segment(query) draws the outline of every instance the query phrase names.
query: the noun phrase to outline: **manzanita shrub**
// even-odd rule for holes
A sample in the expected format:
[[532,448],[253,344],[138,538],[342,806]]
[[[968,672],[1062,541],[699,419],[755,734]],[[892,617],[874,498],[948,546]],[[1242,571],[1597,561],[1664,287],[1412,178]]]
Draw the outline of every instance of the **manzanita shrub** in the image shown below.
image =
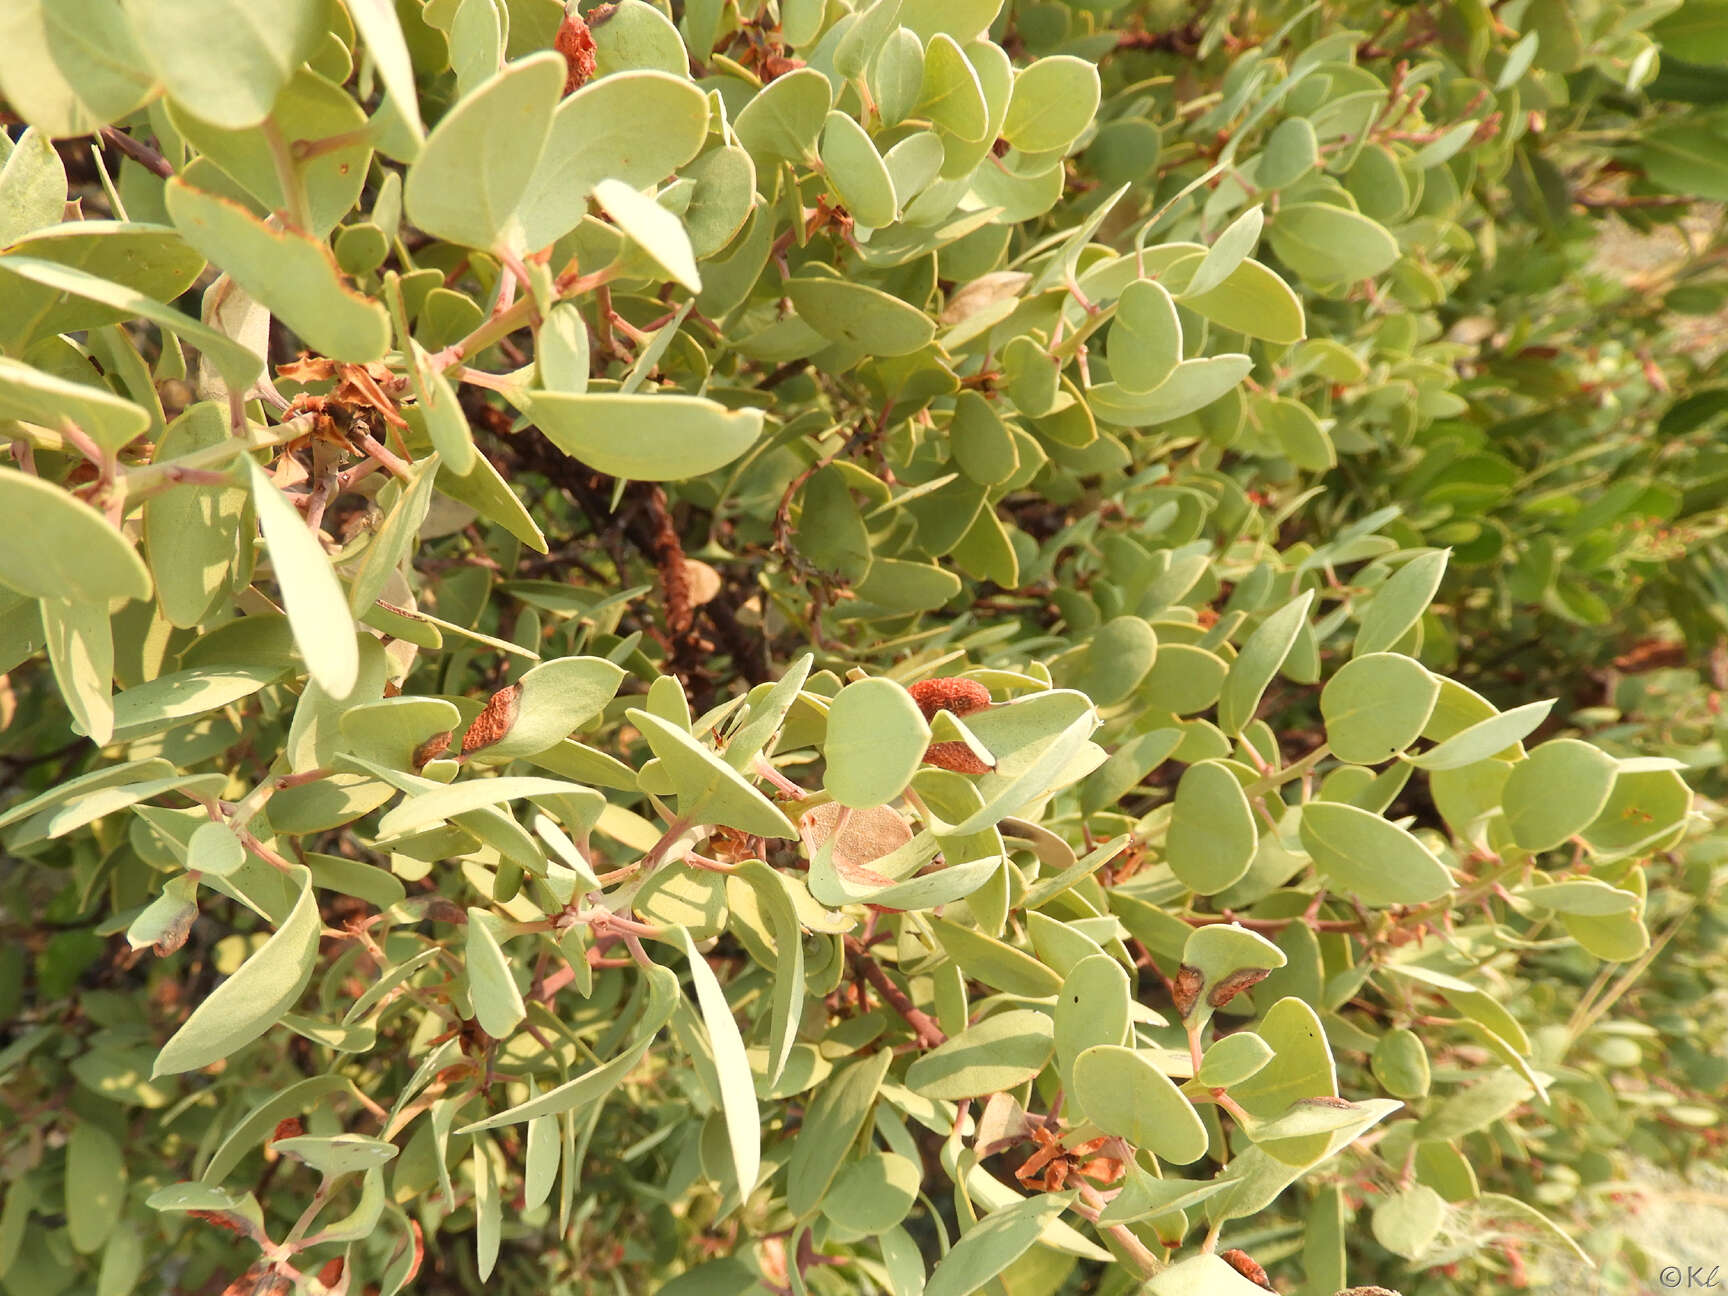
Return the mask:
[[[1488,1292],[1547,1282],[1642,1291],[1660,1257],[1632,1233],[1640,1175],[1707,1157],[1726,1079],[1720,765],[1727,389],[1696,334],[1728,298],[1716,201],[1728,200],[1728,7],[1714,0],[1176,3],[1165,0],[620,0],[13,0],[0,15],[0,413],[11,455],[0,467],[0,835],[0,1286],[8,1293],[784,1292],[1041,1293]],[[1595,261],[1605,225],[1677,237],[1684,250],[1635,288]]]

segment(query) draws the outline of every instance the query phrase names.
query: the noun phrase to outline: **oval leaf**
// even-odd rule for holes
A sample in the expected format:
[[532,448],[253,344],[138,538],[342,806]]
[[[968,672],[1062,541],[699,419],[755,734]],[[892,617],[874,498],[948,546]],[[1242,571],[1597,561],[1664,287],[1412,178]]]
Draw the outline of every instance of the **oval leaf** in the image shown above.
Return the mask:
[[995,1014],[956,1035],[913,1062],[906,1074],[907,1087],[930,1098],[948,1100],[971,1098],[1006,1091],[1036,1076],[1051,1059],[1055,1046],[1053,1021],[1047,1014],[1034,1010],[1014,1010]]
[[1300,840],[1331,887],[1370,906],[1411,905],[1438,899],[1453,887],[1452,875],[1432,852],[1407,831],[1370,812],[1349,804],[1315,801],[1303,806],[1300,824]]
[[1203,895],[1217,895],[1245,876],[1259,843],[1254,813],[1240,783],[1227,766],[1213,760],[1189,766],[1178,785],[1166,841],[1166,860],[1175,876],[1187,887]]
[[0,469],[0,511],[9,523],[0,533],[0,584],[38,599],[71,599],[104,607],[115,598],[148,599],[152,588],[149,572],[133,546],[93,508],[40,478],[6,466]]
[[317,959],[321,920],[309,873],[302,867],[292,871],[300,885],[299,897],[282,925],[241,967],[210,994],[166,1043],[156,1058],[152,1073],[155,1078],[198,1069],[226,1057],[266,1032],[297,1000],[309,982]]
[[309,348],[336,359],[363,364],[383,358],[389,342],[390,328],[386,307],[347,288],[328,245],[294,231],[269,228],[236,202],[196,190],[177,177],[169,181],[165,195],[168,212],[185,239],[259,303],[297,332]]
[[823,786],[843,805],[859,809],[884,805],[903,791],[921,762],[932,733],[919,707],[904,687],[884,677],[854,681],[841,690],[830,705],[824,749],[827,765]]
[[529,412],[549,439],[570,455],[609,475],[643,481],[676,481],[699,476],[719,469],[745,453],[760,437],[763,413],[753,409],[729,410],[715,402],[698,397],[672,394],[637,395],[536,392],[530,399]]
[[1514,765],[1501,794],[1508,827],[1518,845],[1532,851],[1552,850],[1589,826],[1606,805],[1618,774],[1618,765],[1611,756],[1583,741],[1563,738],[1549,741],[1533,749],[1528,757]]
[[417,227],[438,238],[472,248],[489,249],[521,237],[517,212],[542,154],[565,77],[564,59],[550,52],[543,52],[505,67],[462,99],[436,126],[408,174],[402,198],[409,218]]
[[1439,683],[1419,662],[1400,653],[1380,652],[1357,656],[1343,666],[1323,688],[1320,703],[1328,743],[1333,753],[1346,762],[1361,765],[1379,764],[1393,758],[1417,739],[1427,725],[1440,691]]
[[1167,1076],[1142,1054],[1129,1047],[1098,1045],[1083,1051],[1074,1061],[1072,1081],[1073,1096],[1089,1119],[1107,1133],[1116,1135],[1172,1164],[1190,1164],[1204,1154],[1209,1141],[1198,1113]]

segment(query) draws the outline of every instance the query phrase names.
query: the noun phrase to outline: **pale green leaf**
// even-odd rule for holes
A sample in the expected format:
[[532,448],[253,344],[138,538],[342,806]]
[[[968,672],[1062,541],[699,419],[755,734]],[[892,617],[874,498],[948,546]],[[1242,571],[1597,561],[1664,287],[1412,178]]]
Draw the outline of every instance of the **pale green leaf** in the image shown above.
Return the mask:
[[507,1039],[526,1014],[524,1002],[498,938],[492,927],[495,918],[485,910],[469,907],[463,959],[467,973],[476,1019],[483,1030],[495,1039]]
[[1263,208],[1256,206],[1248,209],[1220,233],[1184,288],[1184,296],[1200,296],[1220,287],[1255,250],[1264,222]]
[[797,68],[774,79],[739,111],[733,126],[739,141],[761,164],[783,161],[802,163],[814,159],[817,141],[832,102],[833,92],[828,79],[812,68]]
[[1549,741],[1533,749],[1527,759],[1515,763],[1502,791],[1507,824],[1517,844],[1531,851],[1552,850],[1589,826],[1606,805],[1619,771],[1614,759],[1596,747],[1577,739],[1562,738]]
[[1331,888],[1371,906],[1414,905],[1437,899],[1453,888],[1452,875],[1433,853],[1406,830],[1354,805],[1316,800],[1303,806],[1300,825],[1300,839]]
[[350,611],[339,582],[321,546],[299,514],[256,463],[247,460],[249,479],[255,508],[296,643],[310,673],[332,697],[347,698],[358,679],[359,660]]
[[1175,303],[1165,286],[1152,280],[1135,280],[1122,291],[1106,345],[1112,379],[1126,392],[1135,395],[1152,393],[1171,377],[1182,358],[1183,334]]
[[1100,100],[1101,91],[1098,68],[1092,61],[1070,55],[1053,55],[1036,60],[1015,75],[1011,99],[999,133],[1023,153],[1042,153],[1068,148],[1092,122]]
[[325,6],[317,0],[276,0],[265,17],[247,0],[125,0],[126,12],[147,61],[174,101],[197,117],[231,130],[255,126],[269,115],[281,90],[324,33]]
[[656,756],[665,764],[679,798],[679,813],[695,822],[715,822],[761,836],[791,838],[798,834],[789,819],[751,783],[683,729],[648,712],[632,707],[626,713],[632,724],[643,732]]
[[936,1048],[916,1058],[906,1073],[906,1086],[930,1098],[951,1100],[986,1096],[1008,1090],[1036,1076],[1050,1060],[1054,1051],[1054,1027],[1049,1014],[1034,1010],[1013,1010],[993,1015],[955,1035]]
[[701,278],[687,233],[678,217],[628,184],[614,179],[603,179],[592,190],[595,201],[628,237],[640,247],[669,277],[692,292],[701,291]]
[[1439,684],[1418,661],[1398,653],[1374,652],[1356,656],[1332,676],[1321,693],[1320,706],[1328,743],[1335,755],[1349,763],[1365,765],[1380,764],[1399,754],[1419,737],[1427,725],[1439,694]]
[[747,1197],[757,1181],[760,1169],[761,1126],[755,1089],[743,1041],[721,985],[688,931],[681,929],[679,933],[689,965],[718,1080],[733,1167],[740,1193]]
[[1471,724],[1419,755],[1407,758],[1411,764],[1432,772],[1460,769],[1485,759],[1503,757],[1542,724],[1555,704],[1555,698],[1526,704]]
[[817,332],[834,341],[850,344],[876,356],[905,356],[917,352],[934,338],[935,323],[923,311],[878,289],[836,277],[797,276],[784,286],[800,318]]
[[1267,617],[1243,645],[1224,682],[1218,709],[1218,724],[1228,734],[1238,734],[1250,721],[1273,677],[1282,666],[1295,644],[1314,596],[1312,590],[1303,593]]
[[126,116],[154,93],[155,79],[145,60],[131,22],[118,0],[17,0],[0,8],[0,38],[7,55],[0,59],[0,91],[13,111],[54,138],[84,135]]
[[1238,780],[1228,767],[1213,760],[1191,765],[1184,773],[1178,785],[1165,846],[1166,859],[1172,872],[1186,887],[1203,895],[1215,895],[1225,890],[1246,874],[1259,841],[1255,816]]
[[878,677],[849,683],[829,706],[824,752],[826,760],[825,788],[843,805],[861,809],[885,804],[899,795],[918,768],[930,739],[930,728],[918,706],[904,687],[892,680]]
[[345,284],[328,246],[291,230],[269,228],[236,202],[197,190],[175,177],[165,189],[169,215],[186,240],[232,278],[234,282],[298,333],[308,346],[332,358],[360,363],[381,359],[388,345],[390,329],[387,311],[381,303],[358,294]]
[[519,212],[549,134],[565,75],[564,59],[548,50],[508,65],[465,97],[434,127],[419,157],[409,169],[403,197],[408,218],[428,234],[463,246],[485,249],[519,241],[523,232]]
[[155,1062],[152,1075],[163,1076],[199,1069],[226,1057],[266,1032],[297,1000],[309,982],[317,960],[321,921],[309,874],[301,867],[293,870],[300,886],[299,898],[278,930],[232,975],[196,1006],[189,1018],[164,1045]]
[[104,607],[115,598],[146,599],[152,592],[150,574],[131,543],[97,511],[56,486],[10,467],[0,467],[0,510],[10,523],[0,534],[0,583],[32,598],[69,599]]
[[510,1109],[460,1127],[455,1133],[467,1134],[532,1120],[550,1114],[579,1110],[610,1093],[639,1065],[658,1033],[670,1019],[681,994],[676,975],[657,964],[644,971],[650,982],[643,1011],[632,1028],[633,1042],[614,1058],[555,1088]]
[[1383,652],[1397,644],[1427,609],[1438,589],[1450,556],[1448,550],[1431,550],[1414,557],[1376,589],[1361,619],[1354,646],[1356,654]]
[[1390,268],[1400,256],[1397,240],[1379,223],[1346,207],[1317,202],[1298,202],[1281,206],[1271,223],[1271,243],[1280,260],[1305,278],[1322,281],[1354,280],[1374,276]]
[[15,141],[0,170],[0,246],[8,246],[38,229],[59,224],[64,216],[67,193],[67,181],[64,167],[47,134],[31,126]]
[[1036,1244],[1048,1225],[1057,1221],[1071,1196],[1048,1194],[1022,1200],[986,1215],[961,1236],[950,1251],[936,1265],[924,1290],[925,1296],[970,1296],[1001,1274]]
[[106,746],[114,735],[115,719],[111,690],[114,671],[114,646],[111,623],[106,605],[45,598],[40,605],[41,624],[54,679],[73,720],[73,729],[92,738],[98,746]]
[[397,112],[403,116],[416,140],[423,134],[412,62],[394,5],[388,0],[344,0],[347,8]]
[[[868,134],[851,115],[832,110],[827,116],[819,150],[825,178],[839,200],[858,223],[875,229],[894,222],[899,207],[891,174]],[[879,0],[878,7],[888,0]]]
[[0,419],[17,419],[35,423],[59,433],[70,427],[84,434],[104,451],[117,451],[143,434],[151,422],[147,410],[103,388],[44,372],[9,357],[0,357]]
[[1127,1046],[1096,1045],[1077,1055],[1072,1070],[1072,1095],[1088,1119],[1108,1134],[1114,1134],[1172,1164],[1190,1164],[1204,1154],[1208,1137],[1197,1112],[1172,1082],[1148,1057]]
[[696,156],[707,134],[709,112],[707,98],[687,78],[653,70],[636,70],[596,79],[561,101],[553,115],[548,139],[519,205],[523,245],[530,250],[542,249],[575,228],[585,214],[588,195],[601,180],[612,179],[636,189],[663,182]]
[[883,1048],[831,1076],[807,1107],[787,1161],[786,1203],[795,1216],[803,1218],[819,1209],[851,1146],[869,1117],[893,1056]]
[[[764,416],[756,409],[729,410],[716,402],[695,396],[594,393],[535,392],[529,401],[531,413],[549,439],[570,455],[609,475],[643,481],[672,481],[701,476],[726,465],[747,451],[761,435]],[[618,434],[628,427],[629,436]]]

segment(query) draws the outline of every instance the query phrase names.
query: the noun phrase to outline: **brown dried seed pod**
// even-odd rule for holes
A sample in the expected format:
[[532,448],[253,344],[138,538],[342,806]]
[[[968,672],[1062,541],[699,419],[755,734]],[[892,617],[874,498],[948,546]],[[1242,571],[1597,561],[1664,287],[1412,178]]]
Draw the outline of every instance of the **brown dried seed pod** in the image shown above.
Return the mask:
[[490,697],[482,711],[468,728],[462,743],[461,752],[466,755],[498,742],[506,736],[514,724],[518,711],[521,686],[516,684],[497,691]]
[[913,836],[911,828],[900,813],[887,805],[852,811],[846,815],[844,827],[839,827],[843,807],[831,802],[814,807],[799,817],[798,826],[807,852],[813,857],[823,845],[833,839],[833,860],[842,873],[867,868],[873,862],[908,844]]
[[1219,1253],[1219,1257],[1250,1281],[1268,1290],[1275,1290],[1269,1280],[1263,1267],[1240,1249],[1228,1249]]
[[1270,974],[1270,969],[1247,968],[1231,973],[1218,981],[1213,987],[1208,996],[1208,1002],[1213,1008],[1221,1007],[1239,994],[1266,979]]
[[909,686],[909,692],[928,721],[941,709],[961,717],[986,708],[992,704],[989,689],[977,681],[958,677],[940,677],[920,681]]
[[1185,1018],[1191,1015],[1198,1001],[1199,995],[1204,985],[1204,976],[1200,969],[1191,965],[1180,965],[1174,984],[1173,993],[1174,1002],[1180,1016]]
[[932,743],[924,753],[923,762],[964,774],[981,774],[989,772],[993,767],[982,760],[966,743],[958,741]]
[[586,83],[593,75],[596,68],[596,47],[588,24],[583,17],[572,11],[565,17],[554,38],[554,47],[566,60],[566,77],[562,94],[569,95]]
[[181,948],[188,938],[191,927],[198,916],[198,911],[194,908],[178,915],[172,925],[165,928],[159,937],[152,945],[153,951],[157,957],[165,957]]
[[412,767],[416,770],[423,768],[427,763],[444,755],[450,748],[453,731],[446,730],[432,736],[415,748],[411,758]]

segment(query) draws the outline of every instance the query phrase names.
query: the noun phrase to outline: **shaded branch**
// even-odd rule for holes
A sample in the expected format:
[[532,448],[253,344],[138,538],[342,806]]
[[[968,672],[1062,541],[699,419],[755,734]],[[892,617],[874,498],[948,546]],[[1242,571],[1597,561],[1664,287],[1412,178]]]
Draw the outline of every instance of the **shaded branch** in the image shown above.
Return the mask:
[[862,976],[913,1029],[920,1046],[926,1049],[934,1048],[945,1042],[947,1037],[934,1020],[915,1005],[903,991],[890,979],[885,971],[856,938],[845,937],[845,948],[848,961],[855,973]]
[[175,173],[174,168],[160,152],[110,125],[101,127],[100,135],[103,141],[110,144],[152,173],[164,179],[172,177]]

